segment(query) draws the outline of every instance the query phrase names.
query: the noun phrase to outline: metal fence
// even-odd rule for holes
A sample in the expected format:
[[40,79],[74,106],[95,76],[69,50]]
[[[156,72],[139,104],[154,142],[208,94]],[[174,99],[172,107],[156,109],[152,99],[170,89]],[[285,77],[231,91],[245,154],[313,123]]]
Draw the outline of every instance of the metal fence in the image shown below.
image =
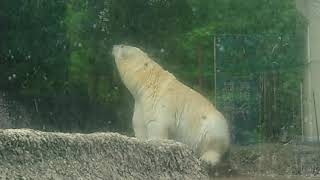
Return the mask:
[[295,139],[301,135],[302,107],[302,84],[304,65],[304,51],[303,44],[300,39],[295,36],[273,34],[261,35],[219,35],[214,38],[215,76],[215,98],[218,109],[222,111],[230,122],[231,126],[232,136],[234,143],[245,144],[257,143],[263,141],[275,141],[288,142]]

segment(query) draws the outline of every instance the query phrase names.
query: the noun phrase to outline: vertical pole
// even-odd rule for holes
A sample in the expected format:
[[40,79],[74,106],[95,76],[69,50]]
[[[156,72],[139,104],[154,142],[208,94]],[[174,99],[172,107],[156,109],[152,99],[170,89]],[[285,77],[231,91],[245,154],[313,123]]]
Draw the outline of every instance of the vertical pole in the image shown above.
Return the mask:
[[306,140],[305,139],[304,134],[304,113],[303,109],[304,105],[303,100],[303,84],[301,81],[300,86],[300,111],[301,125],[302,137],[302,141]]
[[320,45],[320,37],[319,33],[320,29],[319,17],[320,7],[316,5],[318,4],[318,0],[296,0],[296,6],[299,11],[305,16],[308,21],[307,31],[306,38],[306,49],[307,47],[306,56],[306,67],[304,76],[303,95],[303,119],[302,123],[303,133],[304,140],[310,142],[317,142],[319,139],[319,125],[316,119],[315,115],[315,108],[318,108],[316,111],[319,112],[320,108],[315,106],[315,102],[318,102],[319,100],[317,96],[313,96],[313,93],[317,94],[320,90],[320,87],[318,82],[318,78],[316,78],[320,76],[320,63],[320,51],[317,50]]
[[262,136],[263,135],[262,132],[263,129],[262,124],[262,116],[263,108],[262,110],[263,106],[262,104],[263,92],[263,73],[262,73],[258,76],[260,76],[259,79],[259,87],[260,85],[259,90],[260,91],[259,94],[260,92],[259,99],[259,125],[260,123],[259,132],[259,139],[261,143],[263,139]]
[[313,96],[314,106],[315,120],[317,135],[318,142],[320,142],[319,129],[318,125],[317,110],[316,102],[314,90],[313,92]]
[[203,47],[200,45],[198,45],[198,51],[197,49],[198,53],[197,51],[198,55],[198,81],[199,89],[202,91],[204,87],[203,86]]
[[216,63],[217,59],[216,52],[216,35],[214,35],[214,65],[213,63],[214,67],[214,100],[215,106],[217,102],[216,103],[217,99],[217,79],[216,81],[217,77],[217,72]]

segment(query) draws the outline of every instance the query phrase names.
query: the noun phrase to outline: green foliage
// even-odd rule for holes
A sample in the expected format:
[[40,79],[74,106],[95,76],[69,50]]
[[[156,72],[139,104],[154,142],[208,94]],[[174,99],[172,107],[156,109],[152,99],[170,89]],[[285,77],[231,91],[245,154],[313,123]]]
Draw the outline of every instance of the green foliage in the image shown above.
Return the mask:
[[[243,1],[227,1],[223,0],[207,1],[202,1],[188,0],[188,3],[192,6],[194,25],[192,30],[180,36],[177,44],[181,45],[181,52],[185,52],[183,63],[184,70],[187,69],[188,74],[183,76],[187,82],[197,83],[193,78],[202,75],[195,68],[200,63],[203,71],[205,84],[210,85],[214,80],[214,72],[213,68],[214,50],[213,37],[216,36],[216,41],[217,59],[225,64],[219,66],[226,75],[230,77],[253,76],[260,77],[270,83],[274,83],[272,78],[277,78],[275,86],[268,85],[269,92],[276,88],[277,92],[275,101],[267,100],[274,97],[267,93],[261,96],[269,96],[261,101],[262,110],[259,112],[264,115],[259,121],[260,125],[252,132],[241,129],[236,129],[243,135],[238,136],[251,142],[257,142],[258,140],[251,140],[256,136],[257,132],[262,133],[264,140],[277,140],[282,132],[287,130],[289,126],[295,126],[290,130],[292,136],[297,135],[301,132],[297,117],[300,113],[299,109],[300,103],[298,98],[300,93],[300,84],[302,80],[304,51],[305,20],[299,14],[295,8],[295,2],[290,0],[281,1],[273,0],[257,1],[253,0]],[[208,94],[213,91],[213,86],[201,87]],[[231,94],[234,101],[240,101],[241,97],[236,94]],[[199,61],[199,49],[203,52],[202,61]],[[218,96],[230,96],[227,94],[218,94]],[[277,110],[272,110],[271,106],[275,106]],[[235,125],[238,119],[230,123]],[[252,125],[245,125],[252,129]],[[277,75],[272,75],[275,71]],[[180,71],[181,74],[186,73]]]
[[35,96],[50,95],[54,94],[56,90],[60,88],[64,81],[65,69],[64,59],[69,55],[66,50],[65,33],[64,23],[60,23],[64,17],[65,5],[62,1],[49,2],[37,1],[8,1],[6,0],[1,2],[0,16],[4,23],[0,30],[2,35],[0,47],[0,81],[1,87],[6,87],[13,91],[20,92],[28,95]]
[[[124,131],[129,129],[133,103],[130,95],[119,79],[110,50],[114,44],[124,43],[140,47],[146,51],[167,69],[175,74],[180,80],[202,92],[213,101],[214,97],[214,76],[213,55],[214,37],[219,37],[223,34],[245,34],[255,36],[261,41],[258,34],[276,34],[284,38],[280,40],[274,39],[263,42],[264,47],[253,47],[252,50],[256,50],[256,59],[235,67],[226,67],[228,71],[240,74],[245,72],[256,73],[275,71],[279,72],[279,92],[282,98],[278,100],[285,108],[279,117],[284,117],[293,109],[285,104],[293,103],[297,109],[298,102],[291,99],[297,95],[302,66],[300,61],[303,57],[303,40],[304,20],[296,11],[293,0],[245,0],[141,0],[137,1],[129,0],[86,0],[26,1],[18,0],[14,1],[2,0],[0,4],[0,84],[1,88],[27,98],[33,108],[34,99],[39,99],[42,114],[38,122],[39,126],[51,124],[56,129],[68,130],[80,128],[82,130],[104,130],[109,128]],[[228,57],[235,61],[244,60],[241,45],[232,39],[225,47]],[[293,123],[288,118],[281,118],[281,125]],[[273,62],[274,56],[268,55],[271,50],[277,58],[276,67]],[[254,140],[258,130],[247,136]],[[275,43],[280,47],[273,50]],[[289,47],[280,45],[287,43]],[[250,65],[254,61],[255,67]]]

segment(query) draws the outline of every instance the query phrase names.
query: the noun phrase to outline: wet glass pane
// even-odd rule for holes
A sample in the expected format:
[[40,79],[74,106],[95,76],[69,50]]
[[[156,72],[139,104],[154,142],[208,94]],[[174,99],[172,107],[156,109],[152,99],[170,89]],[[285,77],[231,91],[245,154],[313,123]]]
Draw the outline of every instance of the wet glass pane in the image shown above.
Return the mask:
[[0,5],[0,178],[17,179],[191,179],[222,179],[226,180],[259,179],[282,179],[295,180],[320,178],[320,28],[320,0],[314,0],[153,0],[64,0],[46,1],[1,0]]

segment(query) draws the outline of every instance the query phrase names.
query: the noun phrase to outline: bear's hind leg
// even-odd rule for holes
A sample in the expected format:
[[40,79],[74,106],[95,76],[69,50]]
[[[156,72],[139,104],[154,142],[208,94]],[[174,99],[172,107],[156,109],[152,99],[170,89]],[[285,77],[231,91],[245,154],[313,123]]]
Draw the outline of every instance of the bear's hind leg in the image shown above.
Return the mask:
[[148,139],[168,139],[168,130],[165,125],[164,125],[159,122],[155,121],[150,121],[152,122],[148,123],[147,128],[147,133]]
[[200,159],[208,163],[213,166],[214,166],[219,163],[219,162],[221,158],[221,154],[213,150],[209,150],[205,152],[201,155]]

